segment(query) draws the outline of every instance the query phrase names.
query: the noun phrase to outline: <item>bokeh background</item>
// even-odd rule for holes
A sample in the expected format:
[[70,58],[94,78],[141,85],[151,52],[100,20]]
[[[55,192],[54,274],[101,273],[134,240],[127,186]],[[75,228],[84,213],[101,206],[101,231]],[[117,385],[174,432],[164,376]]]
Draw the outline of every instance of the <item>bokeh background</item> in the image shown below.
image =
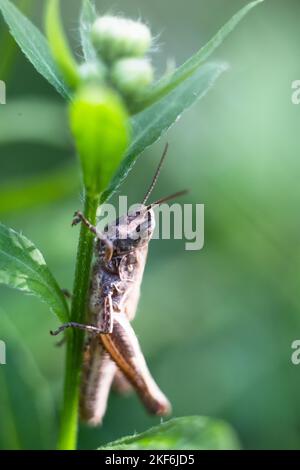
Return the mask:
[[[153,374],[172,402],[175,416],[206,415],[224,419],[235,428],[243,448],[300,448],[300,368],[291,364],[291,342],[300,337],[300,219],[299,215],[300,195],[300,107],[291,104],[291,82],[300,78],[300,4],[298,0],[267,0],[246,18],[217,52],[215,57],[229,62],[231,67],[206,97],[184,115],[164,140],[143,154],[121,190],[133,203],[140,200],[156,166],[165,141],[170,141],[170,153],[155,193],[157,197],[185,188],[191,189],[184,202],[205,203],[205,248],[199,252],[186,252],[181,241],[152,241],[139,310],[134,324]],[[0,106],[0,221],[22,232],[39,247],[62,286],[71,289],[78,231],[69,227],[72,214],[81,204],[75,156],[67,133],[64,104],[55,92],[35,71],[18,50],[14,53],[1,18],[0,23],[0,79],[7,81],[7,106]],[[36,299],[0,286],[0,338],[7,342],[7,366],[0,366],[0,449],[54,447],[57,434],[63,375],[64,349],[56,347],[48,332],[57,326],[57,319]],[[159,76],[169,58],[179,64],[209,39],[245,2],[241,0],[151,0],[125,0],[119,1],[98,0],[97,5],[100,12],[112,11],[147,20],[158,39],[154,59]],[[159,419],[148,417],[136,397],[123,398],[112,394],[103,427],[93,430],[80,427],[80,448],[92,448],[159,423]],[[78,20],[79,0],[63,2],[64,20],[75,49],[79,55]],[[25,0],[23,6],[38,25],[42,25],[42,12],[46,2]]]

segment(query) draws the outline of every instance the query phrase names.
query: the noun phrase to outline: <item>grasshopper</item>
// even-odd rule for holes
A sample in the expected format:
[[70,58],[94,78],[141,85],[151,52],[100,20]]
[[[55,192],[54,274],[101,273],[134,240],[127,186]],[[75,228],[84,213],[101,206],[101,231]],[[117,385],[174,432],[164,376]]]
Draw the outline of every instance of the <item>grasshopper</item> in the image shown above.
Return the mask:
[[140,289],[147,257],[149,244],[155,230],[155,220],[154,207],[185,193],[181,192],[147,205],[147,201],[156,184],[168,147],[166,146],[158,168],[149,189],[140,205],[133,211],[129,212],[105,227],[103,234],[87,220],[81,212],[76,212],[72,226],[82,222],[95,236],[95,261],[92,272],[88,309],[88,325],[69,322],[51,334],[56,335],[68,328],[79,328],[87,333],[82,370],[80,408],[80,416],[83,421],[93,426],[100,424],[106,411],[108,398],[112,385],[122,392],[127,392],[130,388],[134,388],[148,411],[152,414],[162,417],[171,413],[171,405],[151,376],[134,331],[130,324],[135,316],[140,295]]

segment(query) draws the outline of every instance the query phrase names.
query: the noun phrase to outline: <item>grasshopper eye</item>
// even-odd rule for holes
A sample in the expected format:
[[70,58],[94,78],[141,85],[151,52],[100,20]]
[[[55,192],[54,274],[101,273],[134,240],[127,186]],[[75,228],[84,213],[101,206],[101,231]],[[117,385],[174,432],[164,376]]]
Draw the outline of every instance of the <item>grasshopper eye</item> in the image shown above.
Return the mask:
[[137,233],[140,233],[141,231],[141,225],[138,225],[136,229]]

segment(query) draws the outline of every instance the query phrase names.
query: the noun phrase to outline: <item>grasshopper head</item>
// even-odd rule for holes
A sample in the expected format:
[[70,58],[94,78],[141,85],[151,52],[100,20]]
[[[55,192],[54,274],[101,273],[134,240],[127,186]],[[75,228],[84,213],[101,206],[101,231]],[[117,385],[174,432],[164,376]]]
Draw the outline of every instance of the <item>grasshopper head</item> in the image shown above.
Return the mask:
[[143,246],[149,243],[153,235],[155,228],[155,217],[153,209],[141,204],[140,204],[118,219],[112,224],[106,227],[105,232],[106,236],[112,241],[116,250],[122,252],[128,252]]
[[118,219],[112,224],[107,226],[105,229],[105,234],[112,243],[116,251],[120,253],[129,252],[135,249],[141,248],[149,243],[153,235],[155,228],[155,219],[154,208],[168,201],[186,193],[185,190],[159,200],[147,206],[147,201],[155,186],[161,170],[161,168],[168,150],[168,145],[166,145],[162,157],[151,184],[141,204],[137,204],[124,215]]
[[128,238],[134,241],[139,245],[140,244],[148,243],[152,237],[155,229],[155,217],[153,209],[146,206],[142,204],[138,204],[133,210],[129,211],[125,218],[127,222],[127,234]]

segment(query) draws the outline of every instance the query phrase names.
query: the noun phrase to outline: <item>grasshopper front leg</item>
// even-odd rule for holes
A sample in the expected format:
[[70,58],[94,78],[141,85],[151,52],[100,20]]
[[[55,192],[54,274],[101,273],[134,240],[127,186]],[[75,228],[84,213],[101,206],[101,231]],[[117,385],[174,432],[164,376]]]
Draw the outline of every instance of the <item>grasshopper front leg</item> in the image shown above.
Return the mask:
[[60,326],[57,330],[53,331],[49,331],[52,336],[56,336],[60,334],[66,330],[70,328],[79,329],[91,334],[97,335],[102,334],[108,334],[112,333],[113,327],[113,321],[114,315],[111,297],[111,295],[109,295],[104,298],[103,305],[103,313],[101,317],[100,324],[99,326],[83,324],[75,322],[69,322]]
[[51,336],[57,336],[62,333],[67,329],[71,328],[78,329],[94,334],[103,334],[103,330],[94,326],[90,325],[81,324],[76,322],[68,322],[68,323],[61,325],[58,329],[54,331],[50,331]]
[[72,222],[72,226],[76,226],[77,225],[81,222],[95,235],[97,239],[101,240],[105,246],[105,259],[108,263],[112,258],[113,254],[113,245],[111,241],[102,233],[86,219],[82,212],[78,211],[76,211]]

